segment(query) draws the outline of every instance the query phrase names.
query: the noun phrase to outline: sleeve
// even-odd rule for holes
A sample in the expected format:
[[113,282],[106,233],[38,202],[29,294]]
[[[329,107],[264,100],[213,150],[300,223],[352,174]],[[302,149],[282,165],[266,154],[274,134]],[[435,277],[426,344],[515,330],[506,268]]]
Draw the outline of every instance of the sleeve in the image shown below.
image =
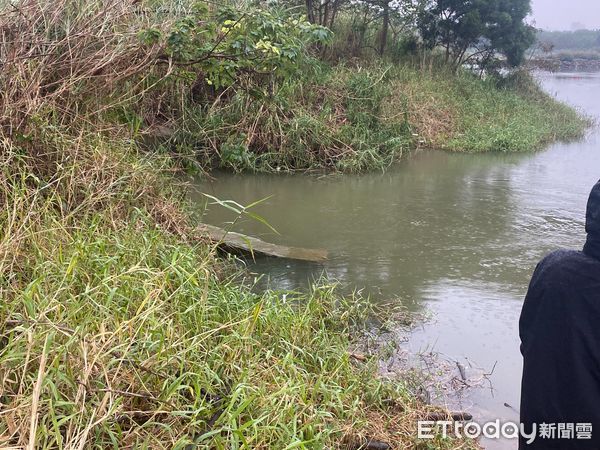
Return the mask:
[[543,277],[542,274],[544,270],[544,261],[541,261],[536,267],[529,285],[528,291],[525,297],[519,321],[519,334],[521,341],[520,349],[523,356],[530,336],[542,301],[544,288],[541,281]]

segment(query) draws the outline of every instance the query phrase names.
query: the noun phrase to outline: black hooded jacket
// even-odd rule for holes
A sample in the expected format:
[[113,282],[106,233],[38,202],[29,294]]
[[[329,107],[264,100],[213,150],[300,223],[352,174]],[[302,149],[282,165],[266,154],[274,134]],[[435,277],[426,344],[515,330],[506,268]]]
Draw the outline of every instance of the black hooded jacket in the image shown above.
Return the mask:
[[[539,437],[529,446],[521,439],[519,448],[577,450],[600,450],[600,181],[593,188],[588,204],[586,218],[587,241],[582,252],[561,250],[551,254],[538,264],[531,281],[521,314],[519,325],[524,366],[523,371],[521,399],[521,421],[527,432],[537,423]],[[554,439],[540,437],[540,426],[543,422],[550,425],[541,427],[546,430],[554,430]],[[591,439],[575,439],[589,436],[590,425],[591,423]],[[547,431],[544,436],[552,435],[552,431]]]

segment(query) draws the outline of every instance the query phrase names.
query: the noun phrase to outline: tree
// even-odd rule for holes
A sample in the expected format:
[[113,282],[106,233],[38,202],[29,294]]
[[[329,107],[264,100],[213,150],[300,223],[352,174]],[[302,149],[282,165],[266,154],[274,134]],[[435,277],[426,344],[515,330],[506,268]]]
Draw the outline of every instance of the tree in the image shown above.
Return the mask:
[[379,3],[382,9],[382,25],[379,37],[379,47],[378,49],[381,57],[384,53],[388,38],[388,32],[389,34],[391,0],[383,0]]
[[389,30],[392,30],[392,36],[393,40],[397,41],[400,34],[404,33],[407,29],[414,28],[416,15],[419,9],[419,5],[422,0],[374,0],[380,3],[382,11],[382,25],[379,37],[379,53],[383,56],[388,39]]
[[552,53],[554,49],[555,45],[551,42],[547,41],[540,41],[539,43],[539,47],[542,52],[546,54]]
[[328,43],[332,33],[327,28],[310,23],[302,16],[290,15],[285,11],[252,8],[245,10],[228,7],[221,8],[212,17],[204,5],[199,4],[188,14],[173,23],[165,30],[150,28],[140,32],[140,39],[149,46],[156,45],[162,47],[163,51],[159,58],[160,62],[179,68],[187,74],[178,76],[199,76],[201,82],[218,89],[239,84],[241,80],[262,81],[267,80],[271,83],[277,80],[285,80],[297,74],[302,60],[308,57],[312,45]]
[[[370,21],[376,21],[381,20],[381,26],[377,35],[377,50],[381,57],[384,53],[389,39],[390,29],[396,36],[401,32],[409,25],[414,23],[414,18],[418,3],[418,0],[364,0],[360,2],[367,6],[371,13],[371,17]],[[396,32],[393,31],[396,27]]]
[[419,15],[418,26],[425,45],[432,49],[439,46],[444,48],[446,61],[458,67],[469,60],[477,58],[481,61],[491,61],[496,53],[504,55],[509,66],[516,66],[521,63],[526,51],[535,41],[534,29],[523,21],[531,11],[530,0],[430,0],[423,6]]
[[331,28],[334,24],[336,18],[341,8],[345,2],[344,0],[305,0],[306,11],[308,20],[312,23]]

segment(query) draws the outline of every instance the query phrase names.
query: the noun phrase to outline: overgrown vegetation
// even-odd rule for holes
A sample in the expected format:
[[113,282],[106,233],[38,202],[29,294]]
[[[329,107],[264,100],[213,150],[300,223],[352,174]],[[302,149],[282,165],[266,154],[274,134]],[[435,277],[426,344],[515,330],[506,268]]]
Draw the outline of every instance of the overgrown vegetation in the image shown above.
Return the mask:
[[180,154],[201,155],[199,159],[206,164],[218,165],[239,170],[299,170],[324,167],[347,171],[358,171],[386,167],[408,150],[412,140],[405,115],[386,121],[382,113],[382,105],[390,95],[389,70],[344,68],[339,66],[334,70],[320,67],[312,81],[307,79],[287,84],[270,97],[257,99],[247,92],[237,92],[225,100],[219,99],[206,109],[189,109],[179,130],[166,145],[178,147]]
[[[332,68],[316,56],[331,54],[332,32],[289,9],[248,6],[217,8],[214,3],[26,0],[3,5],[0,15],[0,307],[0,447],[57,448],[277,448],[356,448],[366,436],[387,441],[400,448],[422,445],[415,441],[416,420],[431,409],[419,403],[402,380],[379,380],[373,363],[353,362],[347,351],[352,340],[361,338],[370,306],[358,298],[340,299],[329,285],[316,286],[310,293],[254,293],[222,262],[204,239],[172,173],[184,167],[221,165],[235,169],[302,169],[324,167],[355,171],[387,166],[423,136],[436,147],[447,137],[455,148],[482,150],[486,141],[467,128],[467,121],[499,107],[487,99],[508,102],[493,132],[502,132],[511,105],[526,111],[559,108],[567,122],[558,137],[574,134],[582,125],[574,115],[533,88],[527,94],[467,75],[425,75],[423,59],[411,69],[352,61]],[[477,109],[462,107],[449,97],[419,98],[437,83],[445,83]],[[547,127],[527,143],[511,135],[510,145],[489,145],[491,149],[511,150],[552,138]],[[438,439],[428,443],[437,448],[473,445]],[[442,118],[432,113],[439,105],[449,113]],[[417,109],[426,105],[432,115]]]
[[556,139],[565,140],[581,137],[589,123],[574,110],[550,98],[527,73],[518,72],[508,78],[487,77],[486,81],[463,71],[459,75],[443,67],[429,72],[408,66],[374,65],[359,68],[338,66],[334,70],[324,69],[314,79],[288,85],[273,97],[259,102],[246,95],[239,94],[223,103],[219,101],[206,110],[189,114],[183,128],[178,131],[168,145],[176,146],[182,154],[199,155],[205,163],[240,170],[301,170],[324,166],[343,171],[361,171],[385,168],[416,146],[464,152],[509,151],[532,151]]
[[[351,340],[360,338],[369,306],[358,298],[342,300],[325,284],[306,294],[267,292],[255,295],[215,260],[213,250],[195,234],[166,173],[156,175],[158,169],[169,170],[168,162],[141,158],[131,148],[115,146],[98,136],[84,135],[72,140],[46,141],[50,150],[39,159],[3,140],[0,190],[5,206],[1,214],[0,264],[2,279],[0,364],[2,377],[0,424],[0,446],[40,448],[185,448],[193,443],[201,448],[341,448],[366,436],[393,439],[400,449],[414,444],[415,418],[428,412],[414,400],[403,382],[390,383],[376,378],[374,364],[353,363],[348,351]],[[442,449],[453,444],[438,442]]]
[[[206,169],[217,166],[238,170],[303,170],[317,168],[356,171],[386,168],[418,143],[460,151],[531,150],[553,138],[568,139],[580,135],[587,123],[544,95],[519,73],[519,80],[529,86],[525,90],[492,71],[483,81],[483,65],[476,76],[456,67],[467,57],[470,39],[486,30],[473,31],[455,45],[448,40],[441,55],[434,47],[439,33],[456,35],[431,23],[421,46],[414,39],[424,7],[407,2],[393,7],[388,20],[395,44],[386,46],[386,62],[364,62],[384,50],[369,52],[368,42],[378,36],[380,8],[363,4],[352,13],[342,8],[343,2],[331,4],[332,10],[315,13],[320,22],[345,27],[337,37],[321,25],[310,23],[295,8],[251,6],[236,8],[207,3],[181,4],[155,3],[87,8],[74,0],[62,2],[50,15],[44,2],[31,0],[5,12],[3,30],[4,88],[1,101],[3,128],[11,137],[27,142],[37,133],[37,122],[66,127],[99,123],[154,150],[158,148],[178,158],[186,167]],[[340,55],[356,55],[357,60],[340,60]],[[443,92],[431,86],[438,82],[447,86]],[[528,9],[520,3],[519,15]]]
[[430,49],[440,45],[444,48],[446,62],[452,61],[456,68],[465,63],[471,61],[485,68],[498,63],[497,54],[502,54],[508,67],[516,67],[522,62],[525,52],[534,42],[534,31],[532,26],[526,24],[524,20],[531,11],[530,0],[491,1],[487,0],[470,1],[462,0],[439,0],[427,3],[419,15],[418,26],[425,43]]
[[488,151],[511,152],[529,151],[540,148],[551,141],[572,139],[581,136],[588,124],[575,110],[556,101],[543,92],[528,74],[518,72],[507,78],[480,80],[468,74],[458,76],[438,71],[428,75],[405,69],[395,76],[392,88],[394,99],[385,103],[389,108],[386,114],[393,114],[395,105],[402,101],[409,105],[409,121],[426,146],[461,152],[484,152]]

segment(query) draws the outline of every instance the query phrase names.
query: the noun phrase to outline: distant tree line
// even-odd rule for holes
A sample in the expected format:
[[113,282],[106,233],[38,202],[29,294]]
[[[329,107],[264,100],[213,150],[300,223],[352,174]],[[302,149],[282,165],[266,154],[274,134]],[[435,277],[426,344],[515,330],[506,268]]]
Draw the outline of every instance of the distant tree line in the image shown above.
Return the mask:
[[547,51],[558,50],[556,51],[569,50],[585,51],[592,50],[600,50],[600,30],[582,30],[572,31],[553,31],[539,30],[536,37],[539,44]]
[[276,4],[303,9],[310,22],[327,27],[345,36],[348,46],[356,48],[370,47],[382,56],[390,48],[407,52],[428,51],[437,52],[450,64],[456,67],[470,62],[485,66],[502,59],[508,66],[518,66],[522,61],[526,51],[535,41],[535,30],[524,21],[531,10],[530,0],[282,0],[276,1],[270,0],[268,4]]

